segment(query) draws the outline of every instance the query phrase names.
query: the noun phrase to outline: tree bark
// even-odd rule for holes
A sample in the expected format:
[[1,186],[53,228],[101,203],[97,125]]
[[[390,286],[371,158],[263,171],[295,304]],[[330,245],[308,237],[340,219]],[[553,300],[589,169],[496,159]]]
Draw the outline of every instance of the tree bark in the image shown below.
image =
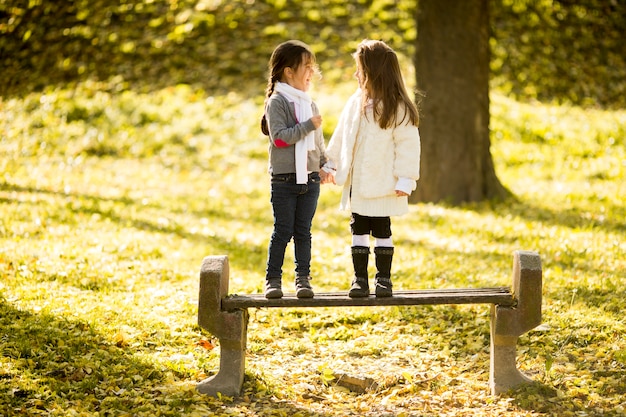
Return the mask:
[[420,132],[422,141],[421,174],[417,189],[411,197],[411,202],[447,202],[455,204],[507,197],[508,192],[500,182],[496,175],[490,150],[489,125],[489,33],[488,0],[420,0],[417,13],[416,77],[417,87],[424,95],[421,108]]

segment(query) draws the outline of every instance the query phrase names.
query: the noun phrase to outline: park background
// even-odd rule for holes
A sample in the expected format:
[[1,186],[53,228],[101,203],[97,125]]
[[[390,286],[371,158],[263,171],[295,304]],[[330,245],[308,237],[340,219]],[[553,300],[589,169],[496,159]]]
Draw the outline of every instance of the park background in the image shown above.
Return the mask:
[[[491,92],[491,149],[497,177],[513,193],[509,199],[462,204],[420,203],[412,205],[410,214],[394,222],[396,288],[432,288],[509,285],[514,249],[538,251],[544,268],[544,324],[520,340],[519,366],[539,383],[494,399],[488,395],[489,319],[487,306],[253,311],[250,321],[246,378],[243,397],[215,399],[196,394],[194,384],[217,371],[220,346],[196,324],[199,267],[205,255],[229,255],[232,292],[260,292],[271,225],[265,139],[259,130],[267,61],[274,45],[288,38],[300,38],[313,46],[323,73],[312,94],[324,114],[324,134],[329,139],[343,103],[354,90],[352,51],[363,37],[385,39],[401,55],[408,85],[415,89],[416,1],[358,1],[80,0],[63,2],[3,0],[0,4],[0,243],[0,415],[169,416],[441,416],[445,415],[560,416],[617,416],[626,414],[626,347],[623,312],[626,271],[625,125],[626,53],[622,39],[626,26],[625,6],[617,0],[490,0]],[[314,226],[314,286],[320,290],[347,290],[350,281],[349,234],[346,214],[338,212],[339,189],[324,186]],[[335,383],[338,372],[376,380],[377,390],[354,394]],[[285,272],[294,269],[288,257]]]

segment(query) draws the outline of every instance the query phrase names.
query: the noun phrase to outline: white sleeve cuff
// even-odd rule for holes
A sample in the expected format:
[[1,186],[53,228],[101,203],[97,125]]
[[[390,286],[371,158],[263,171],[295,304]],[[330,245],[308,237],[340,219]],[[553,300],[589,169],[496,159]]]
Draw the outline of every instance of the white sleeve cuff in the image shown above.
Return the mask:
[[416,181],[409,178],[406,178],[403,177],[399,178],[396,184],[395,189],[396,190],[404,192],[407,194],[411,194],[412,191],[415,190],[416,186]]
[[334,174],[336,170],[336,168],[334,164],[331,160],[328,160],[322,168],[322,170],[323,170],[328,173]]

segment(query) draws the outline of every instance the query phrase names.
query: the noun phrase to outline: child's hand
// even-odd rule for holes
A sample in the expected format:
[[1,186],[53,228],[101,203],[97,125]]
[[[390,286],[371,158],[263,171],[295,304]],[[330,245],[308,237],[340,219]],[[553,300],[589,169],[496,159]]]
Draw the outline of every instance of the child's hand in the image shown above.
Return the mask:
[[396,197],[397,196],[399,197],[404,196],[408,196],[410,195],[406,193],[406,192],[398,190],[395,190]]
[[314,125],[317,130],[322,124],[322,119],[321,115],[317,115],[310,118],[311,121]]
[[321,170],[320,173],[321,179],[321,183],[323,184],[330,183],[335,184],[335,180],[334,175],[323,170]]

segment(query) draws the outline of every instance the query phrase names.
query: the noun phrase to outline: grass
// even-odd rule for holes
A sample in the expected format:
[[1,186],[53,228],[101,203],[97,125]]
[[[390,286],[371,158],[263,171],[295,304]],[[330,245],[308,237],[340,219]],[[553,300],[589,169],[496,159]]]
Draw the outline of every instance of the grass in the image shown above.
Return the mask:
[[[195,392],[195,383],[217,371],[220,356],[214,340],[196,325],[199,266],[206,255],[228,254],[231,265],[231,292],[256,292],[262,289],[267,243],[271,230],[265,139],[258,130],[262,96],[253,100],[233,94],[216,97],[179,85],[151,95],[103,93],[97,85],[85,84],[71,90],[58,89],[0,102],[0,415],[93,416],[452,416],[616,416],[626,414],[626,328],[622,314],[626,273],[626,157],[624,147],[626,113],[514,102],[495,93],[492,98],[492,151],[498,176],[517,198],[504,202],[487,202],[459,207],[429,204],[411,205],[410,214],[392,221],[395,242],[394,279],[397,288],[413,288],[509,285],[514,249],[535,250],[541,255],[544,272],[544,325],[521,338],[518,364],[540,384],[496,398],[488,396],[489,318],[487,306],[273,310],[251,311],[246,374],[243,397],[211,399]],[[313,272],[316,290],[346,290],[350,281],[349,233],[346,214],[338,211],[339,187],[324,186],[314,226]],[[316,91],[316,101],[326,114],[324,128],[328,139],[350,86]],[[373,377],[379,389],[357,396],[334,384],[334,373]],[[288,277],[294,267],[289,255],[284,268]]]

